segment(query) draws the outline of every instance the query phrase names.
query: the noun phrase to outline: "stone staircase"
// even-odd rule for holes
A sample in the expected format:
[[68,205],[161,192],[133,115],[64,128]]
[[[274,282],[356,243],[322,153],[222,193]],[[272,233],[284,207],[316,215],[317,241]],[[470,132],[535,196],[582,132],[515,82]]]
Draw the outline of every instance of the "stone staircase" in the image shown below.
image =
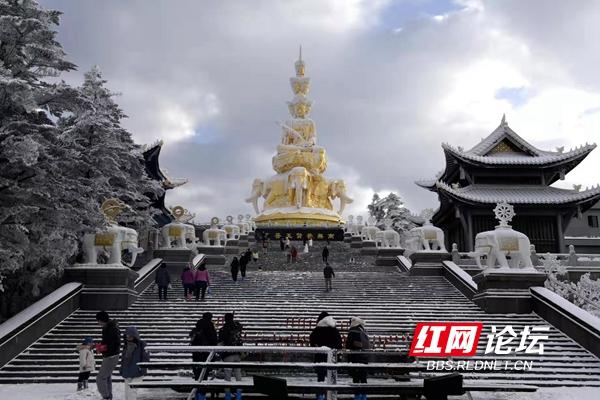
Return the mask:
[[[150,286],[129,310],[110,313],[123,330],[127,325],[136,325],[145,341],[151,345],[186,345],[188,332],[206,310],[218,317],[232,310],[244,326],[246,341],[250,343],[304,344],[313,326],[313,319],[325,309],[336,318],[343,329],[351,316],[359,316],[366,321],[368,331],[377,349],[407,349],[416,321],[481,321],[484,325],[483,339],[492,325],[512,325],[518,332],[526,325],[549,325],[536,315],[502,315],[486,314],[442,277],[412,277],[392,267],[374,265],[374,257],[362,256],[345,243],[331,243],[330,261],[336,273],[332,292],[324,292],[320,244],[316,244],[309,254],[301,254],[298,263],[286,263],[286,253],[279,250],[279,244],[274,242],[267,255],[261,255],[258,263],[250,263],[245,281],[232,282],[227,267],[211,267],[212,292],[205,301],[185,301],[180,284],[176,283],[170,292],[168,301],[159,301],[155,286]],[[59,324],[0,370],[0,383],[29,383],[76,382],[78,367],[77,345],[84,336],[100,337],[100,329],[95,320],[95,312],[79,310]],[[521,355],[493,356],[501,360],[533,359],[533,370],[515,372],[505,371],[465,372],[466,378],[549,386],[600,386],[600,360],[552,326],[543,356]],[[183,375],[188,371],[166,370],[152,370],[147,379]],[[152,354],[152,360],[190,360],[186,354],[170,355]],[[480,350],[474,360],[490,360],[482,351],[486,341],[480,340]]]

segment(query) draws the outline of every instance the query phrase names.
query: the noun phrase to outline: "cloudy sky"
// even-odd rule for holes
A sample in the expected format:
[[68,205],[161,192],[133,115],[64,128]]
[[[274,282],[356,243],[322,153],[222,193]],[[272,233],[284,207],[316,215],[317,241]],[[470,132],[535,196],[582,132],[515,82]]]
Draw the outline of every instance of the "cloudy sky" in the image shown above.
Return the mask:
[[[412,211],[438,206],[435,195],[416,186],[413,180],[432,177],[445,166],[441,142],[469,148],[496,128],[504,112],[511,128],[543,150],[598,141],[600,130],[600,1],[527,0],[480,1],[476,0],[375,0],[207,1],[39,0],[43,6],[64,12],[58,38],[79,70],[63,77],[71,83],[80,83],[83,73],[96,63],[102,68],[110,88],[122,94],[118,101],[129,117],[124,123],[139,143],[165,140],[160,166],[172,176],[189,178],[189,183],[169,193],[166,203],[183,205],[196,213],[198,222],[214,216],[251,212],[251,206],[243,202],[254,178],[271,176],[271,159],[281,134],[274,122],[288,117],[285,102],[292,98],[289,82],[300,43],[312,83],[311,97],[315,102],[311,116],[317,124],[319,144],[327,148],[329,159],[328,177],[345,179],[354,203],[347,212],[364,214],[373,193],[399,192]],[[600,150],[596,150],[558,186],[591,185],[600,182]]]

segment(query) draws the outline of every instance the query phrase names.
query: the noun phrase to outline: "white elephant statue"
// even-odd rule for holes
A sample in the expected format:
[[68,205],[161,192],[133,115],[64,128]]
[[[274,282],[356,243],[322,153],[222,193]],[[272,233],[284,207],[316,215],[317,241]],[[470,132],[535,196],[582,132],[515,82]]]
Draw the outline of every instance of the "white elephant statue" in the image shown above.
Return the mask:
[[344,181],[340,179],[330,181],[329,188],[329,197],[333,199],[340,198],[340,207],[337,214],[342,214],[346,206],[347,205],[352,203],[353,199],[349,197],[346,193],[346,186]]
[[307,191],[309,187],[309,179],[310,175],[306,168],[302,167],[294,167],[288,172],[287,190],[293,192],[293,204],[298,208],[303,207],[305,200]]
[[[134,265],[137,255],[145,250],[138,245],[138,234],[134,229],[128,228],[111,223],[106,231],[94,234],[90,233],[84,234],[82,244],[85,264],[98,264],[98,251],[107,252],[109,256],[107,264],[125,265],[130,267]],[[122,251],[127,249],[131,254],[131,260],[129,263],[122,261]]]
[[237,218],[238,219],[237,226],[239,227],[241,236],[242,235],[247,235],[250,231],[250,227],[248,223],[244,220],[244,216],[240,214]]
[[[478,266],[482,268],[481,261],[481,256],[487,256],[486,268],[496,267],[496,262],[500,268],[524,268],[533,269],[530,254],[530,239],[524,234],[514,230],[509,226],[497,226],[495,230],[482,232],[477,234],[475,240],[475,250],[467,254],[474,258]],[[510,262],[506,259],[508,255]]]
[[376,246],[386,248],[400,248],[400,237],[399,233],[392,229],[387,229],[382,231],[376,232],[375,236]]
[[226,222],[227,222],[222,228],[226,233],[226,241],[229,240],[238,240],[240,236],[240,228],[238,225],[234,224],[233,217],[231,216],[227,216],[226,218]]
[[354,224],[354,217],[353,215],[349,215],[347,219],[347,221],[344,228],[345,233],[352,233]]
[[370,241],[375,241],[376,239],[376,234],[381,231],[378,227],[374,226],[364,226],[362,229],[362,236],[363,240]]
[[259,214],[261,211],[258,204],[258,200],[260,197],[265,195],[265,184],[263,180],[257,178],[253,180],[251,196],[244,201],[248,203],[252,203],[254,209],[256,214]]
[[197,242],[197,239],[195,235],[195,227],[192,225],[179,222],[173,222],[162,226],[161,231],[164,245],[163,248],[187,248],[194,247]]
[[253,219],[250,214],[246,214],[245,217],[245,222],[248,224],[249,228],[249,232],[254,232],[256,228],[256,225]]
[[225,230],[217,228],[209,228],[203,232],[203,241],[204,245],[209,246],[222,246],[225,244],[227,237],[227,233]]
[[420,251],[424,250],[428,251],[433,250],[446,251],[444,240],[444,234],[443,230],[432,225],[428,220],[422,227],[416,227],[409,230],[406,242],[408,248],[414,251]]

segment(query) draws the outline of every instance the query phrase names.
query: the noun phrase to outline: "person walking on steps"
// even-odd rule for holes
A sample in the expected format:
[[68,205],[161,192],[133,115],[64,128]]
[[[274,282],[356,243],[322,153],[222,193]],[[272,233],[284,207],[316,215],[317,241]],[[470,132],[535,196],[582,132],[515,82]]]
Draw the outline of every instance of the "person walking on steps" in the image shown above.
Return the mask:
[[328,263],[329,249],[327,245],[323,248],[322,253],[322,258],[324,263]]
[[259,257],[259,253],[257,249],[254,249],[252,252],[252,258],[255,263],[258,262]]
[[332,278],[335,277],[335,274],[332,267],[331,267],[329,263],[327,263],[323,271],[325,283],[325,291],[328,292],[332,290]]
[[[336,321],[325,311],[320,313],[317,319],[317,326],[312,331],[309,337],[309,342],[311,347],[320,347],[325,346],[334,349],[342,349],[342,339],[338,329],[336,327]],[[315,367],[318,382],[324,382],[327,374],[327,369],[322,367]],[[314,358],[315,363],[327,362],[327,354],[316,354]],[[317,394],[317,400],[325,400],[326,396],[325,391]]]
[[[365,324],[363,320],[357,317],[352,317],[350,321],[350,328],[346,339],[345,348],[356,352],[348,356],[348,361],[352,363],[359,363],[368,364],[368,355],[357,353],[359,352],[369,350],[370,346],[368,335],[365,329]],[[349,369],[349,373],[354,383],[367,383],[367,373],[366,369],[352,368],[354,369]],[[367,400],[366,394],[356,394],[354,397],[355,400]]]
[[247,253],[249,252],[244,252],[240,257],[239,263],[240,269],[241,280],[243,281],[244,280],[246,275],[247,265],[249,262],[251,256]]
[[[197,321],[195,327],[189,332],[190,344],[192,346],[216,346],[218,342],[217,333],[212,320],[213,315],[209,312],[205,312],[200,320]],[[210,353],[206,352],[192,352],[192,360],[195,362],[206,362]],[[199,381],[203,368],[203,366],[193,366],[194,380]],[[206,400],[206,393],[198,389],[195,396],[195,400]],[[208,367],[204,379],[209,371]]]
[[138,331],[135,326],[128,326],[126,330],[121,358],[120,374],[124,379],[124,400],[137,400],[137,390],[131,387],[131,383],[135,383],[141,381],[146,373],[146,369],[138,366],[138,362],[149,362],[149,356],[146,350],[146,343],[140,339]]
[[297,262],[298,255],[298,251],[296,247],[293,245],[292,244],[290,252],[291,256],[291,259],[293,263]]
[[285,249],[285,243],[283,237],[280,237],[279,242],[281,251],[284,251]]
[[113,400],[112,389],[112,373],[119,361],[120,343],[120,331],[117,322],[110,319],[107,311],[101,311],[96,314],[96,319],[102,330],[102,338],[101,343],[96,346],[96,350],[102,354],[102,362],[96,377],[96,382],[99,393],[104,400]]
[[167,290],[171,282],[170,276],[165,264],[163,263],[156,273],[155,280],[156,286],[157,284],[158,290],[159,300],[167,300]]
[[181,276],[181,279],[184,290],[184,300],[190,300],[195,290],[195,272],[191,269],[189,263],[184,269]]
[[77,387],[77,392],[88,388],[88,382],[91,371],[92,373],[95,369],[95,360],[93,352],[92,354],[93,339],[90,337],[86,337],[78,347],[79,357],[79,371]]
[[233,257],[233,259],[230,265],[231,271],[232,280],[235,282],[237,282],[238,273],[240,265],[240,263],[237,257]]
[[197,270],[195,274],[195,297],[196,301],[205,299],[205,295],[207,290],[210,286],[210,278],[209,273],[204,262],[199,265]]
[[[243,328],[241,324],[234,320],[234,313],[226,313],[224,316],[224,325],[219,331],[219,343],[224,346],[242,346],[242,332]],[[231,382],[232,372],[235,378],[238,383],[242,380],[241,372],[241,368],[225,368],[224,371],[225,375],[224,379]],[[225,353],[223,359],[224,362],[237,362],[241,361],[241,357],[240,353]],[[232,400],[232,395],[229,389],[225,389],[225,400]],[[242,400],[242,393],[241,389],[237,389],[236,394],[236,400]]]

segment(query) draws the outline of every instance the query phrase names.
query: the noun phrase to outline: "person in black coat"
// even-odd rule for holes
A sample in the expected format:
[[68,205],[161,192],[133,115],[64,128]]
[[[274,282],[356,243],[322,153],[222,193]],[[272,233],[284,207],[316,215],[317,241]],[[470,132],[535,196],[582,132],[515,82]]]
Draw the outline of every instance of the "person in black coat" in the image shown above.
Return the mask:
[[[309,337],[309,342],[311,347],[318,347],[325,346],[334,349],[342,349],[342,339],[338,329],[336,327],[336,321],[326,312],[322,312],[317,319],[317,326],[314,328]],[[317,378],[319,382],[324,382],[327,372],[327,368],[316,367]],[[315,363],[327,362],[327,354],[316,354],[314,358]],[[323,392],[318,395],[317,399],[325,398],[325,393]]]
[[239,261],[240,267],[240,272],[242,280],[244,280],[246,275],[247,266],[250,261],[251,257],[251,252],[248,250],[242,254]]
[[237,257],[234,257],[230,265],[231,269],[231,273],[232,279],[235,283],[237,280],[238,272],[240,267],[240,263]]
[[112,399],[112,373],[118,364],[120,351],[120,331],[117,322],[110,319],[108,313],[104,311],[101,311],[96,314],[96,319],[102,330],[102,342],[96,346],[96,351],[102,353],[102,363],[96,377],[96,382],[98,390],[103,399]]
[[156,286],[157,284],[158,290],[159,300],[167,300],[167,290],[171,282],[170,276],[168,271],[166,268],[166,264],[162,264],[156,273],[155,280]]
[[[357,317],[352,317],[350,323],[350,328],[346,340],[345,348],[349,350],[358,351],[365,351],[370,349],[370,345],[368,335],[364,328],[365,322]],[[367,383],[367,373],[366,369],[353,368],[348,371],[353,380],[353,383]],[[355,353],[348,356],[348,361],[354,363],[359,363],[368,364],[368,355]],[[357,394],[358,398],[366,398],[366,394]]]
[[328,262],[329,250],[327,246],[326,246],[323,248],[322,255],[323,262],[327,263]]
[[[209,312],[205,312],[202,316],[202,318],[196,322],[195,328],[192,329],[189,334],[190,341],[190,345],[195,346],[216,346],[218,342],[217,333],[212,320],[213,315]],[[192,352],[192,360],[195,362],[201,362],[206,361],[209,354],[208,352]],[[194,379],[198,380],[203,367],[197,366],[199,367],[193,367]]]

